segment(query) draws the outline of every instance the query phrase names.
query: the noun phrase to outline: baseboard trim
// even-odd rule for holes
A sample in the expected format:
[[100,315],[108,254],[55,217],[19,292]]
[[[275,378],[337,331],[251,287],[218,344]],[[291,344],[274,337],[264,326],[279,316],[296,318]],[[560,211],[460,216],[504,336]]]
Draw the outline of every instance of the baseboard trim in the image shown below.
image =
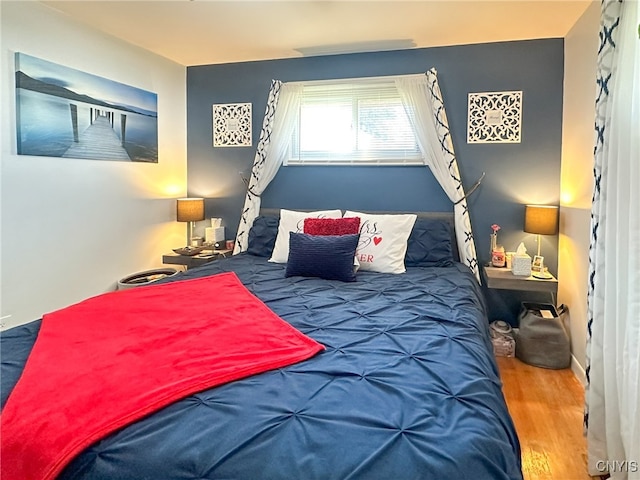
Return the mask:
[[585,388],[587,384],[586,373],[584,369],[573,355],[571,357],[571,369],[574,374]]

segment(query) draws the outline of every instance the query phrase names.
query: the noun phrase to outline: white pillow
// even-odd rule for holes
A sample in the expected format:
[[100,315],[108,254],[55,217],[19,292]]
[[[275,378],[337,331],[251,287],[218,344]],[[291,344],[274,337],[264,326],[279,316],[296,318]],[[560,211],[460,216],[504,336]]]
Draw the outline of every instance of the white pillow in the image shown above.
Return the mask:
[[272,255],[268,261],[278,263],[287,263],[289,252],[289,232],[302,233],[304,229],[304,218],[341,218],[342,214],[341,210],[329,210],[309,212],[303,212],[281,209],[278,231],[274,248]]
[[404,260],[407,248],[407,242],[417,217],[415,214],[370,214],[348,211],[343,216],[360,217],[360,240],[356,253],[356,257],[360,264],[360,269],[382,273],[402,273],[406,271]]

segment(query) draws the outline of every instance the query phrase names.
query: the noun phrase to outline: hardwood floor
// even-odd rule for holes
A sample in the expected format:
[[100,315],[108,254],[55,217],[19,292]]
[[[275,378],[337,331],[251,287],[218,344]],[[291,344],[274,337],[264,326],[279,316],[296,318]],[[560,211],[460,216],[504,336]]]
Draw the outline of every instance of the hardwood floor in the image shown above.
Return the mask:
[[503,392],[521,442],[524,480],[582,480],[599,479],[588,475],[586,463],[586,440],[583,434],[582,420],[583,416],[584,394],[583,388],[570,369],[552,370],[530,366],[515,358],[497,357],[498,363],[503,383]]

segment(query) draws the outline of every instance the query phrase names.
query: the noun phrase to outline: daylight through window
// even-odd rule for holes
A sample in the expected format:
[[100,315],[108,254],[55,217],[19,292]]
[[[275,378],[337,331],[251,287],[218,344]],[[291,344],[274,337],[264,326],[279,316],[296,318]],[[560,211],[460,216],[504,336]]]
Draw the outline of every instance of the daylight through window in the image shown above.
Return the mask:
[[392,77],[343,81],[315,82],[304,86],[300,104],[299,116],[294,130],[285,164],[292,165],[344,164],[375,165],[423,165],[422,157],[406,111]]

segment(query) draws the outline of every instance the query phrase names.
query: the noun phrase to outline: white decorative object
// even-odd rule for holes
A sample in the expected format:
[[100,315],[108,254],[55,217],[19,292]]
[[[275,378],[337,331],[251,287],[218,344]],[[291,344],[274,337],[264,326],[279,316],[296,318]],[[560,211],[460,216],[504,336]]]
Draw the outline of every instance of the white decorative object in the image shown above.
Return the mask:
[[208,244],[212,244],[217,242],[221,242],[225,241],[225,227],[205,227],[205,242]]
[[505,92],[468,93],[468,120],[467,143],[521,143],[522,97],[522,91],[509,91]]
[[221,242],[225,241],[225,227],[217,227],[213,228],[214,232],[213,233],[213,238],[214,242]]
[[521,255],[517,254],[512,257],[512,271],[513,275],[520,276],[527,276],[527,277],[531,275],[531,257],[527,254]]
[[238,104],[213,104],[213,147],[239,147],[252,145],[252,103],[240,103]]
[[328,210],[308,212],[296,211],[280,209],[280,218],[276,240],[271,258],[270,257],[269,262],[282,263],[287,263],[289,254],[289,232],[300,233],[304,232],[304,218],[342,218],[342,211],[338,209],[334,210]]
[[513,275],[522,276],[531,276],[531,257],[527,253],[527,249],[522,241],[518,246],[514,256],[512,258],[512,271]]
[[360,217],[360,236],[356,254],[361,269],[375,272],[399,274],[406,271],[404,260],[407,249],[407,242],[417,218],[416,214],[369,214],[351,211],[346,211],[343,217]]

